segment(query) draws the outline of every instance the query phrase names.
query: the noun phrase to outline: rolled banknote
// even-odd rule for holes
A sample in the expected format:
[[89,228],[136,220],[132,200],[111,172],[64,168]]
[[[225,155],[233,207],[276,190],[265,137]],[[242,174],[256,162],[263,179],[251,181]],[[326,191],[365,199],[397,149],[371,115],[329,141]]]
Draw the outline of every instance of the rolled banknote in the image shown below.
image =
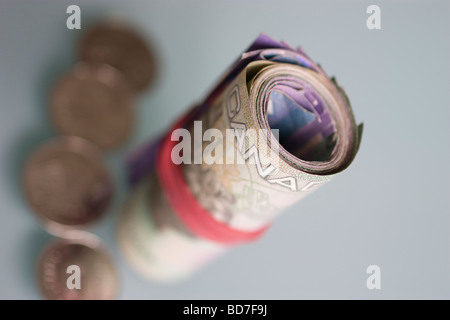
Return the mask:
[[331,78],[299,48],[295,49],[283,42],[277,42],[265,35],[260,35],[255,41],[235,62],[203,102],[193,108],[177,121],[168,132],[130,156],[128,165],[133,191],[122,212],[119,224],[119,241],[123,252],[136,268],[151,279],[162,281],[175,281],[189,276],[206,263],[236,245],[257,239],[268,227],[280,212],[327,182],[332,176],[348,167],[357,153],[362,133],[362,125],[357,126],[347,97],[334,78]]

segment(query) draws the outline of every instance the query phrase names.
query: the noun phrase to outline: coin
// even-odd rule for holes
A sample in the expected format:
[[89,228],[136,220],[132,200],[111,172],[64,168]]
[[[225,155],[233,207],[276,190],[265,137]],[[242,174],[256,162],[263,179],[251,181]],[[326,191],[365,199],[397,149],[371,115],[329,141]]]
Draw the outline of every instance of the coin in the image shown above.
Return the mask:
[[83,240],[55,240],[46,247],[40,257],[37,270],[37,279],[38,285],[44,297],[51,300],[105,300],[114,299],[118,292],[119,282],[117,272],[114,263],[106,251],[100,244],[98,239],[93,236]]
[[91,63],[78,63],[73,70],[62,78],[53,89],[50,99],[50,108],[52,121],[59,132],[64,135],[73,135],[82,137],[93,142],[103,149],[110,149],[121,145],[129,136],[133,127],[133,99],[132,92],[118,71],[111,66]]
[[86,227],[99,219],[106,210],[110,202],[113,192],[113,186],[108,172],[103,164],[100,151],[96,146],[82,138],[73,137],[61,137],[48,142],[36,150],[29,159],[24,169],[23,176],[23,185],[26,198],[33,210],[44,223],[48,231],[59,236],[68,230]]
[[149,86],[155,77],[156,72],[156,67],[154,55],[139,34],[131,28],[120,22],[121,21],[111,20],[95,25],[84,34],[81,40],[79,52],[79,56],[81,60],[108,64],[116,68],[122,72],[124,77],[129,84],[136,92],[140,91]]

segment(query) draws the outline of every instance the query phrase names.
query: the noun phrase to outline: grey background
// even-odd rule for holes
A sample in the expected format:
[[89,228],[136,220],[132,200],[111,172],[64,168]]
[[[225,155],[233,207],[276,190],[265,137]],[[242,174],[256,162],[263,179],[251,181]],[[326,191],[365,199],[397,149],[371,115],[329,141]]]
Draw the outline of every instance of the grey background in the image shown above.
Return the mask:
[[[114,257],[120,272],[122,288],[119,298],[128,299],[216,298],[281,299],[318,298],[347,299],[450,298],[449,188],[450,120],[449,101],[450,70],[449,29],[450,6],[448,1],[246,1],[0,1],[0,299],[41,299],[34,280],[36,259],[43,246],[51,239],[35,220],[22,197],[20,181],[21,168],[30,150],[54,135],[47,118],[47,93],[57,78],[74,64],[77,39],[90,24],[109,14],[118,12],[139,28],[149,42],[153,43],[160,59],[160,74],[157,85],[138,98],[136,130],[128,145],[108,155],[107,162],[114,176],[119,191],[107,218],[91,230],[102,238]],[[131,268],[118,250],[115,237],[116,218],[126,197],[123,165],[124,155],[166,128],[178,115],[204,96],[230,64],[254,39],[260,31],[295,45],[301,45],[314,60],[320,62],[328,74],[336,76],[350,98],[357,120],[366,123],[360,151],[351,167],[328,184],[284,213],[260,241],[239,247],[204,269],[191,280],[175,285],[160,285],[146,281]],[[66,9],[69,4],[79,4],[82,12],[82,31],[68,30],[66,26]],[[381,6],[382,30],[371,31],[366,28],[366,9],[371,3]],[[367,290],[366,285],[366,267],[372,264],[381,266],[381,290]]]

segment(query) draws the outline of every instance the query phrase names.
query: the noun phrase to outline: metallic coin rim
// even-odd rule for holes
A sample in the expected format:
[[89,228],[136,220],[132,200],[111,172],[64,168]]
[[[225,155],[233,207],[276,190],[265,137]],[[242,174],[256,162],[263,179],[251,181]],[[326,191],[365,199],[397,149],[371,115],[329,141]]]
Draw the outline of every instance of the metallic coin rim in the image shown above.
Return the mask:
[[[79,42],[77,53],[78,60],[92,62],[98,62],[98,61],[87,58],[85,48],[89,45],[87,39],[95,32],[106,30],[110,32],[116,30],[128,33],[133,36],[137,43],[143,50],[145,54],[150,60],[152,67],[152,71],[149,78],[143,86],[141,85],[137,86],[130,83],[129,86],[137,93],[141,92],[150,87],[155,83],[159,73],[158,62],[159,61],[158,54],[146,42],[142,32],[124,21],[116,18],[110,18],[109,20],[105,20],[92,25],[89,27],[88,31],[83,34]],[[122,75],[123,71],[118,70]]]
[[37,267],[35,273],[35,280],[37,283],[40,292],[45,299],[52,300],[53,298],[48,295],[48,291],[44,288],[42,279],[41,275],[43,274],[43,267],[45,260],[46,255],[55,248],[73,244],[81,245],[89,248],[93,250],[98,251],[107,259],[111,267],[115,281],[115,286],[114,292],[112,292],[108,300],[113,300],[117,297],[121,287],[120,282],[118,270],[114,262],[112,255],[108,252],[107,248],[103,245],[99,237],[91,233],[85,232],[85,237],[78,239],[61,239],[57,238],[53,239],[48,243],[44,247],[41,251],[38,257],[37,262]]
[[[122,88],[127,103],[123,107],[130,113],[130,121],[124,136],[119,139],[112,144],[106,146],[102,146],[91,140],[95,144],[101,149],[106,151],[120,147],[125,144],[125,142],[129,140],[136,122],[134,110],[134,97],[133,92],[128,83],[124,80],[121,72],[112,66],[100,63],[79,61],[74,66],[72,69],[61,76],[52,88],[49,97],[48,110],[53,127],[62,135],[75,136],[75,134],[60,124],[55,115],[58,107],[55,100],[58,92],[62,87],[64,83],[72,79],[78,80],[83,79],[80,74],[85,73],[88,77],[116,91],[118,87]],[[113,75],[113,81],[108,81],[101,76],[102,72],[106,71]],[[89,140],[88,138],[84,137],[84,139]]]
[[[22,175],[22,189],[28,204],[35,217],[41,222],[46,230],[50,233],[61,238],[72,239],[81,238],[76,234],[75,230],[88,228],[100,221],[104,217],[110,206],[115,192],[112,178],[104,163],[101,152],[94,144],[87,140],[76,136],[61,136],[47,141],[32,151],[24,167]],[[81,224],[68,225],[52,220],[43,212],[35,207],[33,203],[27,181],[29,173],[32,169],[33,164],[50,151],[55,150],[64,150],[82,155],[90,161],[98,165],[103,174],[109,182],[111,189],[111,198],[104,210],[93,219]]]

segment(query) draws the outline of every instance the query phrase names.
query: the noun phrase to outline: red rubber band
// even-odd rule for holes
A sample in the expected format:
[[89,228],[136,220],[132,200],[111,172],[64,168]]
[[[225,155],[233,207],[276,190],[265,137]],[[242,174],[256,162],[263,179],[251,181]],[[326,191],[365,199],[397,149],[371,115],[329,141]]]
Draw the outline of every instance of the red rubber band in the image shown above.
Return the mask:
[[165,196],[175,213],[194,235],[217,242],[231,245],[255,240],[263,234],[267,227],[251,232],[247,232],[234,229],[214,219],[212,215],[199,204],[197,200],[191,192],[184,179],[181,165],[174,164],[171,158],[171,151],[178,141],[171,141],[171,135],[174,130],[182,127],[191,116],[194,111],[180,119],[164,138],[157,156],[156,166],[158,178]]

